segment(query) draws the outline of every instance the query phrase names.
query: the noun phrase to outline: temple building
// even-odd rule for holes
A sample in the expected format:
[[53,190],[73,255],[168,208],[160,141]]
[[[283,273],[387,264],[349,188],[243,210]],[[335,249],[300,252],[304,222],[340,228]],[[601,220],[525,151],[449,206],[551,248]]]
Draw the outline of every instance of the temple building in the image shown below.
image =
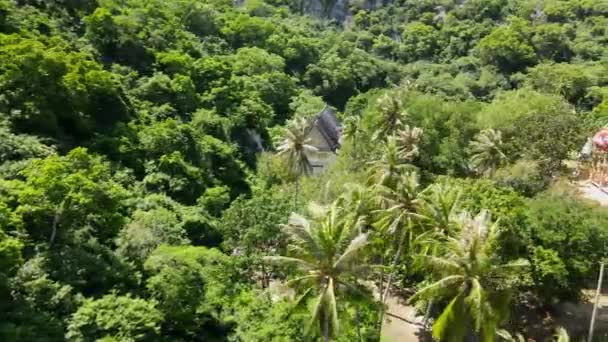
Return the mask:
[[309,134],[310,144],[319,150],[307,156],[313,168],[313,175],[318,175],[328,168],[336,160],[336,153],[340,145],[341,127],[336,115],[336,111],[327,105],[320,113],[315,116]]

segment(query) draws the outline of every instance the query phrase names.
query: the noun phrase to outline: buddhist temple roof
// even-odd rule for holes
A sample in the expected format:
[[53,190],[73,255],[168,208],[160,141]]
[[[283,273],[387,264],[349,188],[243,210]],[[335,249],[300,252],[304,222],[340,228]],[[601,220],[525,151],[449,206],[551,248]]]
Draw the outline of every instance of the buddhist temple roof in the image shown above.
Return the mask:
[[327,105],[316,117],[314,123],[318,128],[321,133],[327,141],[333,152],[340,146],[341,126],[336,116],[336,111]]

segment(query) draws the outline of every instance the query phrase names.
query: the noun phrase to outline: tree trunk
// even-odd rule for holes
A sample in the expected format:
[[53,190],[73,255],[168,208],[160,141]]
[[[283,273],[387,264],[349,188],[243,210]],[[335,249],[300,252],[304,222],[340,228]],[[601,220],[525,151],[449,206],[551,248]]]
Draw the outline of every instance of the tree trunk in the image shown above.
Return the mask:
[[359,342],[362,342],[361,331],[360,324],[360,320],[359,311],[357,307],[356,312],[356,323],[358,339]]
[[428,320],[429,320],[432,309],[433,304],[433,300],[430,300],[430,301],[427,306],[427,310],[426,310],[424,318],[423,323],[424,328],[427,329],[428,327]]
[[324,327],[323,331],[324,339],[325,342],[329,342],[329,316],[326,312],[324,315],[324,321],[323,323]]
[[601,262],[600,266],[600,270],[598,278],[596,294],[594,302],[589,330],[587,342],[592,342],[593,338],[593,333],[595,322],[598,305],[600,300],[602,285],[604,270],[604,262]]
[[[382,307],[384,308],[387,298],[389,294],[395,272],[395,269],[399,261],[400,256],[402,252],[406,233],[406,230],[404,229],[400,237],[398,246],[393,261],[391,265],[391,271],[388,276],[386,288],[384,289],[384,293],[381,298],[382,298]],[[384,317],[385,311],[386,310],[382,309],[382,321]]]
[[295,188],[294,205],[294,211],[297,211],[298,204],[299,188],[299,181],[300,181],[299,177],[297,177],[295,183]]
[[57,226],[60,220],[60,216],[61,216],[60,212],[56,212],[54,216],[53,222],[52,225],[52,232],[49,241],[49,246],[50,248],[53,244],[56,236],[57,229]]
[[267,275],[264,261],[262,261],[261,268],[262,278],[261,280],[263,289],[266,289],[268,285],[268,279]]
[[[379,290],[379,298],[381,303],[384,303],[383,296],[384,290],[384,267],[382,267],[380,272],[380,282],[378,292]],[[377,327],[379,335],[378,340],[380,340],[380,337],[382,326],[384,314],[384,304],[383,304],[380,310],[378,321],[378,327]],[[384,266],[384,254],[382,254],[380,264]]]
[[65,199],[60,205],[60,206],[56,211],[53,219],[52,228],[52,232],[49,241],[49,246],[50,248],[53,244],[55,240],[57,231],[57,227],[60,222],[64,210],[65,204]]

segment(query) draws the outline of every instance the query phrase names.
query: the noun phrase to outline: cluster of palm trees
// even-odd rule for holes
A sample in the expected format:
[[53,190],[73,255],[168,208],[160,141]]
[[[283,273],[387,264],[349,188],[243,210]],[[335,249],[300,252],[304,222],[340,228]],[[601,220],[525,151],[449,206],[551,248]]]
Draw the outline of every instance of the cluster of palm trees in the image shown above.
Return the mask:
[[[382,97],[379,101],[381,124],[373,135],[383,142],[382,154],[369,164],[367,184],[349,185],[343,195],[323,210],[315,209],[309,219],[293,214],[285,228],[290,238],[288,256],[269,256],[266,260],[294,266],[297,276],[287,282],[302,292],[298,303],[307,302],[311,297],[315,297],[310,327],[317,327],[326,342],[339,333],[338,299],[361,289],[363,280],[372,281],[383,307],[391,291],[399,267],[404,266],[427,276],[428,285],[421,288],[409,301],[430,305],[434,303],[441,311],[433,326],[433,334],[438,340],[460,341],[473,336],[484,341],[493,341],[509,303],[509,291],[526,265],[522,260],[504,263],[495,257],[493,250],[496,234],[496,225],[485,210],[473,216],[459,209],[460,191],[449,186],[434,184],[423,188],[416,172],[409,163],[419,155],[418,144],[423,133],[421,129],[406,125],[407,117],[397,97]],[[315,151],[306,138],[309,128],[305,121],[300,120],[290,125],[278,150],[287,160],[297,179],[311,172],[307,154]],[[479,170],[494,169],[502,163],[504,155],[500,150],[500,134],[493,131],[482,131],[473,144],[473,161]],[[380,310],[379,325],[384,321],[384,310]]]

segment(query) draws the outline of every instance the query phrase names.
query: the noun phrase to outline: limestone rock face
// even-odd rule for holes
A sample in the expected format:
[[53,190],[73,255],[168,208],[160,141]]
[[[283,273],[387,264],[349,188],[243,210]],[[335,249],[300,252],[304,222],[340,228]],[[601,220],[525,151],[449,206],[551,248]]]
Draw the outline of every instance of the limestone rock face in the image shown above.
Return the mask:
[[[350,8],[351,4],[356,5],[358,7],[370,10],[388,5],[394,0],[317,0],[309,0],[305,6],[305,12],[318,17],[327,17],[341,23],[347,22],[351,16]],[[328,16],[325,9],[328,9],[329,14]]]

